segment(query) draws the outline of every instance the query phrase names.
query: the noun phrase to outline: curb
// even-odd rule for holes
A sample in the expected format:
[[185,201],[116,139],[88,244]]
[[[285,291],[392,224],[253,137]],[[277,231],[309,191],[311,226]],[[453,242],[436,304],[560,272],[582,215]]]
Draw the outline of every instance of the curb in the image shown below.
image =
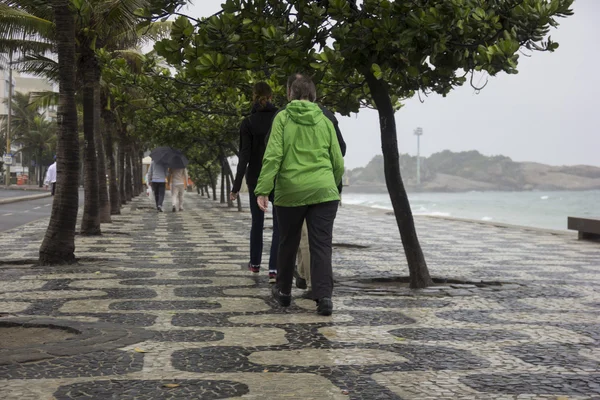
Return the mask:
[[8,204],[18,202],[30,200],[34,200],[43,198],[48,197],[52,195],[49,193],[45,193],[43,194],[31,195],[27,196],[13,197],[2,199],[0,199],[0,205]]

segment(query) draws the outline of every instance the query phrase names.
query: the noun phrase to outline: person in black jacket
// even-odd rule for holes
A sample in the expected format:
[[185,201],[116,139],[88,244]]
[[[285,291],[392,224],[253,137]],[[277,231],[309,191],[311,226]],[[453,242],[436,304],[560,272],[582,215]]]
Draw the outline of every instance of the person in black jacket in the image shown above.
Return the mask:
[[[240,143],[239,160],[235,179],[230,196],[231,200],[236,200],[242,184],[242,180],[245,174],[249,193],[249,202],[252,218],[252,225],[250,235],[250,261],[248,265],[249,270],[254,273],[259,273],[262,259],[263,243],[264,213],[258,206],[254,191],[261,171],[263,158],[266,147],[266,139],[271,127],[277,108],[271,103],[272,91],[269,85],[263,81],[254,85],[253,94],[253,105],[251,115],[243,120],[240,129]],[[269,263],[269,283],[275,283],[277,271],[277,254],[279,242],[279,232],[276,214],[273,206],[273,232]]]

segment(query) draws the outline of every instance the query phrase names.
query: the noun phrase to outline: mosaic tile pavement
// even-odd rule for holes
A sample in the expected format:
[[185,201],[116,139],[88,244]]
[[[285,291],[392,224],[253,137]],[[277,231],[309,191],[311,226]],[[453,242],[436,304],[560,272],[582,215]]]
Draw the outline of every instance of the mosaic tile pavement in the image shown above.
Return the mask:
[[250,217],[188,193],[186,212],[155,214],[147,198],[136,198],[99,238],[77,237],[78,266],[38,269],[23,261],[35,258],[48,220],[38,221],[0,235],[0,323],[24,319],[33,323],[51,318],[103,335],[126,337],[126,344],[108,340],[95,350],[95,343],[74,354],[44,353],[41,360],[26,362],[1,362],[8,351],[0,345],[0,397],[5,400],[48,399],[488,399],[600,399],[600,244],[575,241],[575,234],[558,234],[417,216],[417,227],[432,275],[475,282],[505,282],[501,285],[456,284],[417,291],[384,283],[376,286],[365,284],[365,279],[404,276],[406,268],[393,218],[384,212],[356,207],[341,207],[335,230],[334,267],[337,281],[333,317],[317,316],[314,302],[301,298],[302,291],[294,291],[293,305],[282,311],[270,297],[266,271],[255,277],[242,268],[247,256]]

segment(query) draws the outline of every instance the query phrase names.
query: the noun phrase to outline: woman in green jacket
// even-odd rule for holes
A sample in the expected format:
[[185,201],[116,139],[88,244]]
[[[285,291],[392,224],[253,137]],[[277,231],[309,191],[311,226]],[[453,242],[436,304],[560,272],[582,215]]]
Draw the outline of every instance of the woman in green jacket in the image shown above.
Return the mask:
[[296,255],[300,241],[302,224],[306,218],[309,236],[311,263],[311,276],[313,295],[317,302],[317,312],[322,315],[331,315],[333,306],[331,301],[333,286],[332,259],[332,241],[333,225],[340,198],[338,189],[344,170],[343,158],[334,127],[316,103],[316,87],[308,77],[300,77],[291,86],[291,103],[275,117],[263,161],[263,165],[255,192],[259,207],[265,212],[268,207],[268,195],[275,188],[274,202],[280,230],[277,283],[271,292],[281,306],[286,307],[291,304],[291,292]]

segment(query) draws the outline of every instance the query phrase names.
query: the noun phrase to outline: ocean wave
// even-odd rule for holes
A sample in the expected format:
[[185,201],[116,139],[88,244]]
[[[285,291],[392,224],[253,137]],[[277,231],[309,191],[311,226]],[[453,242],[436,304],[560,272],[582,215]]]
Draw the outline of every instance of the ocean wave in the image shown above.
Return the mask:
[[435,216],[450,217],[451,215],[451,213],[447,212],[415,212],[412,214],[420,216]]
[[480,219],[484,221],[490,221],[494,219],[491,217],[485,216]]
[[545,200],[549,199],[549,196],[541,196],[540,199]]

